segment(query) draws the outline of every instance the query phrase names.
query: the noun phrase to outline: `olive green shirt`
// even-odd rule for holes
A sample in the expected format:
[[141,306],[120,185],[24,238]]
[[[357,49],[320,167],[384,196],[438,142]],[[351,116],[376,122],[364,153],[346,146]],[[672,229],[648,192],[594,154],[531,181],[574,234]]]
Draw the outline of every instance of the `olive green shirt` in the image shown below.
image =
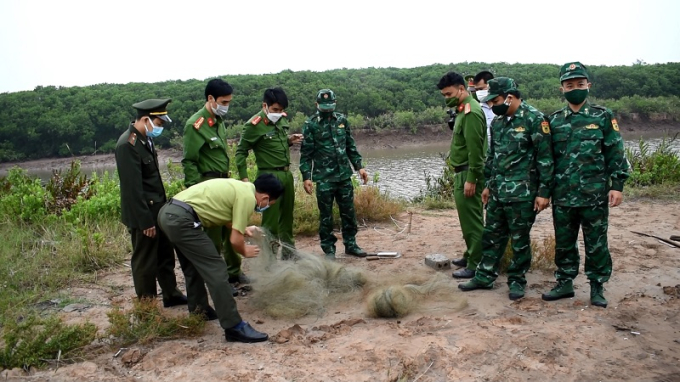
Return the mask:
[[231,228],[244,234],[250,217],[254,211],[256,205],[255,190],[254,184],[234,179],[215,178],[204,181],[178,193],[174,198],[190,205],[195,211],[204,227],[224,226],[231,223]]
[[466,182],[475,183],[483,180],[484,162],[487,142],[486,135],[487,126],[485,117],[480,105],[471,95],[467,96],[458,107],[458,112],[454,126],[450,149],[449,160],[450,165],[456,167],[465,165],[469,166]]
[[204,106],[201,110],[188,119],[184,129],[183,148],[183,158],[182,162],[185,178],[184,182],[186,187],[190,187],[206,179],[203,174],[209,172],[216,172],[225,173],[229,171],[229,163],[228,150],[226,138],[226,129],[222,118],[213,116],[210,113]]
[[249,120],[245,125],[237,149],[235,157],[237,167],[239,174],[239,178],[243,179],[248,177],[246,161],[249,151],[252,149],[255,155],[257,168],[262,170],[278,168],[289,166],[290,162],[290,146],[288,140],[288,134],[289,126],[287,118],[282,116],[276,124],[272,123],[266,116],[265,111],[260,111]]

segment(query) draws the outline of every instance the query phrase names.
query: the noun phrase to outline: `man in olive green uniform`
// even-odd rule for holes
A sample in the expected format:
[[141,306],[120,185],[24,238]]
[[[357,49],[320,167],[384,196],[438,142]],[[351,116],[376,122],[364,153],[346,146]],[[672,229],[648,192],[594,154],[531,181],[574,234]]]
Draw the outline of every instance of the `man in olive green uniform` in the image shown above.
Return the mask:
[[316,100],[317,113],[307,119],[303,129],[303,141],[301,149],[300,168],[303,177],[305,191],[310,195],[312,191],[312,181],[316,182],[316,194],[320,217],[319,226],[320,245],[327,258],[335,259],[335,243],[337,239],[333,232],[333,203],[336,199],[339,208],[342,225],[341,229],[346,254],[365,258],[367,254],[356,244],[357,224],[354,203],[354,189],[351,179],[352,167],[359,172],[365,185],[369,177],[362,165],[362,158],[357,149],[351,131],[349,123],[343,114],[335,112],[336,100],[334,92],[329,89],[323,89],[318,92]]
[[285,110],[288,106],[288,100],[284,91],[280,88],[272,88],[265,91],[261,111],[255,115],[246,123],[238,145],[235,157],[240,179],[248,182],[248,175],[246,162],[250,149],[254,152],[258,169],[258,175],[270,173],[277,177],[283,185],[285,192],[282,199],[273,206],[262,213],[262,225],[275,237],[275,242],[283,243],[282,259],[286,260],[294,257],[293,216],[295,199],[294,182],[290,167],[290,146],[299,143],[302,138],[302,134],[294,134],[288,135],[289,126],[286,117]]
[[[224,260],[217,251],[213,243],[201,226],[210,227],[230,226],[229,242],[237,252],[248,258],[258,256],[259,247],[245,244],[245,236],[251,235],[256,227],[247,227],[248,221],[255,208],[262,209],[275,203],[284,190],[281,183],[272,175],[262,175],[253,183],[242,182],[235,179],[213,179],[202,182],[179,193],[168,202],[159,212],[159,226],[165,232],[176,249],[185,276],[189,309],[190,313],[199,312],[206,314],[208,319],[218,318],[228,341],[251,342],[267,341],[268,336],[254,329],[240,318],[233,296],[229,293],[230,287]],[[215,306],[214,310],[209,306],[206,285]]]
[[116,144],[115,154],[117,169],[120,180],[121,204],[121,219],[131,235],[132,245],[131,267],[135,289],[138,298],[154,298],[157,292],[156,279],[161,288],[165,307],[186,304],[186,297],[178,290],[174,271],[175,257],[172,246],[165,235],[157,227],[157,213],[166,201],[166,195],[159,169],[156,149],[153,144],[153,138],[159,136],[165,122],[171,122],[166,109],[170,99],[150,99],[133,105],[137,112],[137,118],[120,137]]
[[[233,89],[228,83],[220,79],[213,79],[207,83],[204,94],[206,101],[204,107],[192,116],[187,122],[184,129],[183,144],[184,152],[182,163],[184,170],[186,187],[190,187],[208,179],[230,177],[229,168],[230,167],[224,119],[227,114],[232,97]],[[228,238],[230,234],[229,229],[223,226],[221,227],[206,228],[206,232],[213,242],[219,253],[224,253],[224,258],[227,264],[229,276],[232,283],[238,282],[247,283],[247,279],[241,270],[241,258],[231,247]]]
[[453,128],[453,133],[448,163],[454,170],[454,198],[464,239],[467,247],[463,257],[466,261],[466,268],[453,272],[453,278],[473,278],[482,254],[483,209],[481,194],[484,187],[484,177],[483,173],[484,155],[486,151],[486,124],[484,114],[478,102],[468,93],[464,79],[460,74],[450,72],[441,78],[437,86],[441,93],[446,99],[446,105],[451,108],[455,108],[457,115]]
[[486,225],[482,237],[483,255],[472,281],[457,285],[461,290],[491,289],[498,275],[498,269],[510,236],[513,255],[508,271],[509,299],[514,300],[524,297],[526,283],[525,274],[530,268],[532,259],[530,233],[537,213],[548,207],[554,168],[549,124],[542,113],[522,100],[515,81],[505,76],[489,80],[489,94],[479,101],[490,102],[492,111],[496,114],[491,130],[493,134],[486,161],[485,170],[486,187],[482,194],[482,203],[487,204]]
[[608,247],[607,233],[608,227],[608,208],[617,206],[623,201],[622,192],[625,180],[629,177],[629,164],[625,157],[618,124],[611,110],[588,102],[587,98],[591,84],[585,66],[578,61],[562,65],[560,72],[561,89],[568,103],[565,107],[549,115],[555,162],[555,186],[552,194],[553,206],[553,218],[556,242],[555,255],[557,285],[550,292],[543,294],[542,299],[550,301],[574,296],[573,279],[577,276],[580,259],[577,243],[579,226],[582,230],[585,249],[585,272],[591,287],[591,305],[607,308],[603,284],[609,280],[612,270],[612,262]]

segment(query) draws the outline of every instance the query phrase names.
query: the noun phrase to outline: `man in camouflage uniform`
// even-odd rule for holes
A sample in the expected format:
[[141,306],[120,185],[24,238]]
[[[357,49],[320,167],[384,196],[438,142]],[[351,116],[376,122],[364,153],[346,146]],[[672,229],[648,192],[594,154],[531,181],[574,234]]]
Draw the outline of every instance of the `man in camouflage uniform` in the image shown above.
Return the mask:
[[513,257],[508,270],[509,299],[514,300],[524,297],[526,283],[525,274],[531,266],[531,248],[530,231],[535,220],[536,214],[548,206],[553,179],[553,159],[549,124],[542,113],[522,100],[514,80],[506,77],[489,80],[489,94],[480,102],[490,102],[493,111],[496,116],[491,129],[493,133],[492,142],[488,152],[485,168],[486,187],[482,194],[482,200],[487,206],[486,224],[482,238],[483,256],[477,268],[475,276],[471,281],[457,285],[462,290],[491,289],[498,274],[499,265],[510,236],[513,253]]
[[369,177],[362,165],[362,158],[357,149],[351,133],[349,122],[343,114],[335,112],[336,100],[334,92],[329,89],[322,89],[317,94],[316,101],[317,112],[306,120],[303,130],[304,139],[301,147],[300,170],[303,176],[305,192],[312,194],[312,182],[316,182],[316,194],[320,218],[319,227],[320,245],[327,259],[334,260],[336,251],[335,244],[337,239],[333,232],[333,201],[336,200],[339,208],[342,225],[342,232],[345,254],[360,257],[368,255],[356,244],[357,224],[354,203],[354,191],[351,179],[353,166],[359,173],[365,185]]
[[161,134],[164,123],[171,122],[166,109],[170,99],[150,99],[132,105],[137,111],[136,119],[120,137],[116,144],[115,154],[117,169],[120,180],[121,206],[121,219],[131,235],[132,249],[131,266],[134,286],[138,298],[154,298],[157,292],[156,279],[162,290],[164,307],[187,304],[187,298],[178,290],[174,271],[175,257],[172,245],[165,234],[158,228],[157,217],[159,211],[166,201],[166,195],[159,169],[156,149],[152,138]]
[[[204,107],[187,120],[185,125],[183,139],[183,158],[182,163],[185,176],[184,184],[187,188],[209,179],[230,177],[229,168],[230,166],[224,119],[227,114],[232,97],[233,89],[227,82],[221,79],[212,79],[207,83],[204,94],[206,101]],[[203,229],[214,243],[218,253],[223,254],[227,265],[230,283],[247,283],[248,279],[241,271],[242,257],[234,251],[228,239],[231,233],[229,228],[217,226]]]
[[279,241],[283,244],[282,253],[282,259],[286,260],[294,257],[293,217],[295,201],[294,179],[290,170],[290,146],[299,143],[302,139],[302,134],[294,134],[288,135],[289,126],[285,111],[288,106],[288,99],[282,88],[272,88],[265,91],[261,110],[246,123],[238,145],[235,158],[240,180],[249,181],[246,162],[250,149],[254,152],[258,169],[257,176],[269,173],[273,174],[284,186],[284,194],[278,202],[262,212],[262,225],[275,237],[274,246],[277,249]]
[[591,104],[586,100],[591,86],[586,68],[579,61],[562,65],[560,72],[561,89],[568,103],[565,107],[549,115],[555,163],[555,185],[552,194],[556,244],[555,255],[557,285],[549,292],[542,295],[543,300],[550,301],[574,296],[573,281],[578,273],[580,259],[577,245],[578,231],[582,227],[585,250],[585,272],[591,284],[591,304],[606,308],[607,302],[603,293],[603,284],[609,280],[612,270],[612,262],[608,247],[607,235],[608,225],[608,208],[621,205],[624,182],[629,176],[629,165],[624,155],[623,143],[617,122],[611,110],[604,107]]
[[463,256],[467,267],[453,272],[453,278],[472,278],[482,255],[483,207],[481,196],[484,185],[483,167],[486,150],[486,124],[484,115],[479,104],[467,90],[465,81],[461,75],[453,72],[449,72],[441,78],[437,86],[441,94],[445,97],[447,107],[456,108],[457,114],[455,119],[448,163],[454,169],[454,198],[464,239],[467,249]]

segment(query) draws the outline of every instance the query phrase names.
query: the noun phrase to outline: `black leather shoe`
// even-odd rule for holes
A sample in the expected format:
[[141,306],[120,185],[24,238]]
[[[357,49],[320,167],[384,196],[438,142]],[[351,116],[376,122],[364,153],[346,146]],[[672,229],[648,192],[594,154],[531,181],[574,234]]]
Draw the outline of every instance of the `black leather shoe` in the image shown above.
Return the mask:
[[193,314],[197,314],[203,316],[204,320],[209,321],[215,320],[219,318],[218,317],[215,311],[212,307],[208,305],[205,309],[198,308],[193,312],[190,313]]
[[475,271],[465,268],[461,269],[453,272],[452,276],[455,278],[459,278],[468,279],[473,278],[475,275]]
[[176,306],[181,305],[186,305],[187,303],[187,298],[184,294],[179,296],[174,296],[169,299],[163,299],[163,306],[167,308],[168,307]]
[[267,341],[268,335],[264,333],[258,331],[253,328],[249,323],[245,322],[243,326],[239,329],[229,328],[231,329],[225,329],[225,337],[226,341],[237,342],[251,343]]
[[346,248],[345,253],[347,255],[349,255],[357,257],[365,257],[367,256],[367,252],[358,247],[353,247],[355,248]]
[[467,259],[463,258],[459,258],[451,261],[452,264],[459,267],[466,267],[467,265]]

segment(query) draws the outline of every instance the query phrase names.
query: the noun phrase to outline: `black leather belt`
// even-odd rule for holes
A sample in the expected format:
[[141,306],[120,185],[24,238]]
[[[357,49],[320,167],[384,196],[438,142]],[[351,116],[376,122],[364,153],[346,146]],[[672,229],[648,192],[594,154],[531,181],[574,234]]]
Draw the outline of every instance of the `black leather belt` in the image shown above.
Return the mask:
[[229,178],[231,177],[231,173],[229,172],[222,172],[211,171],[203,173],[202,174],[203,177],[218,178]]
[[269,171],[288,171],[290,167],[288,166],[283,166],[285,167],[281,167],[265,168],[260,168],[260,170]]
[[184,209],[191,214],[194,218],[196,222],[200,222],[200,220],[194,209],[188,204],[182,201],[171,198],[168,203],[169,204],[177,205],[178,206]]
[[454,169],[454,173],[459,173],[461,172],[469,169],[469,165],[463,165],[459,166],[455,166]]

